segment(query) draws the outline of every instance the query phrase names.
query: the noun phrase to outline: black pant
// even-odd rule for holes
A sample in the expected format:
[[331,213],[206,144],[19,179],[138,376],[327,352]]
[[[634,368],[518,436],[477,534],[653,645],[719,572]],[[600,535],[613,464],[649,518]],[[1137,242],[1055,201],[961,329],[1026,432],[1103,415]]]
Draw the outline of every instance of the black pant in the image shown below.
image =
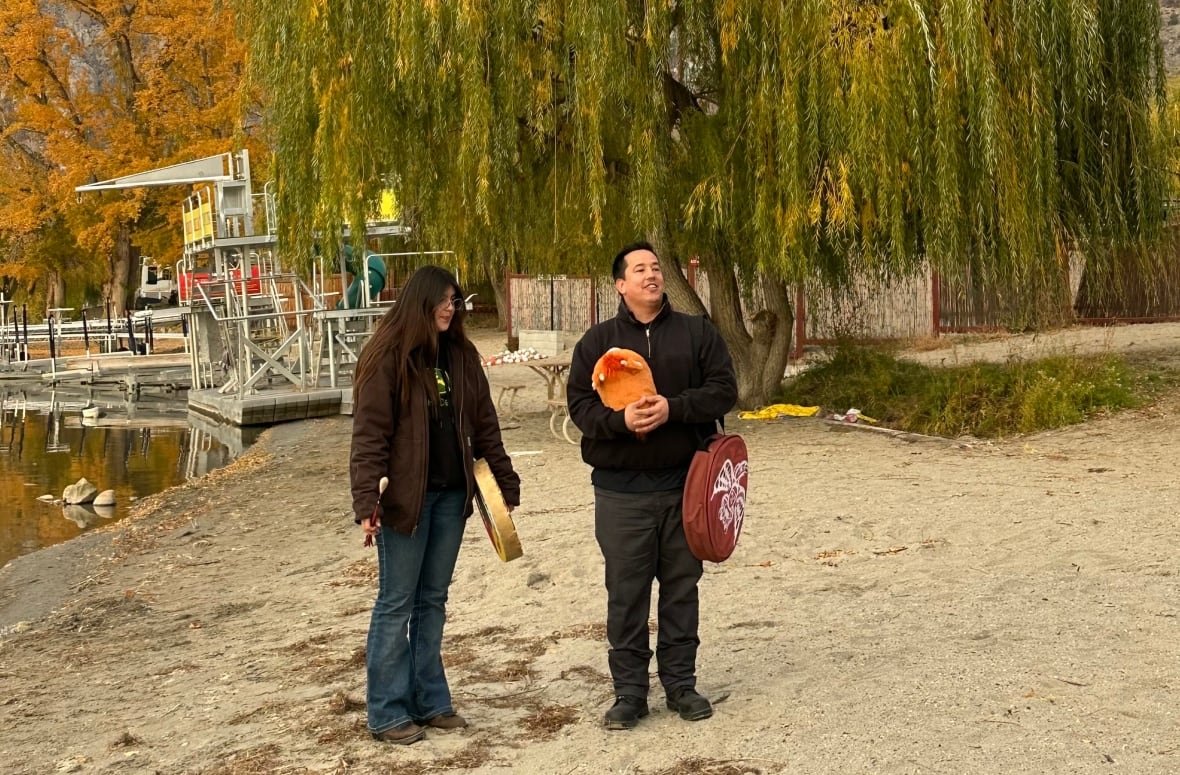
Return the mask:
[[702,573],[702,564],[688,549],[682,523],[682,491],[629,494],[595,488],[595,533],[605,561],[605,581],[608,595],[607,635],[610,646],[609,662],[616,695],[648,696],[648,669],[652,653],[649,644],[648,622],[653,578],[659,581],[657,655],[658,675],[666,692],[684,686],[695,688],[695,664],[698,641],[699,602],[697,585]]

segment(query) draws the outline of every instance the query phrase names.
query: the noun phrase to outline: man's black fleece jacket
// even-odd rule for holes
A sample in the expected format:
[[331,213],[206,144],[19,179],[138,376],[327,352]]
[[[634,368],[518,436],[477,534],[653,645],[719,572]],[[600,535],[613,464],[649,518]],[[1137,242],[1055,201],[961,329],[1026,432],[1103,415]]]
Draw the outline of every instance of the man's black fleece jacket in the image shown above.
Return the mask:
[[[574,348],[567,386],[567,402],[571,418],[582,433],[581,448],[583,460],[593,467],[592,483],[605,489],[625,492],[682,487],[691,459],[703,440],[714,432],[716,422],[737,403],[737,385],[731,357],[719,332],[707,318],[674,312],[665,296],[663,309],[651,323],[640,323],[622,302],[616,317],[591,327]],[[623,411],[606,407],[593,389],[592,376],[596,361],[611,347],[628,348],[642,354],[649,364],[658,393],[668,399],[669,420],[641,440],[626,428]]]

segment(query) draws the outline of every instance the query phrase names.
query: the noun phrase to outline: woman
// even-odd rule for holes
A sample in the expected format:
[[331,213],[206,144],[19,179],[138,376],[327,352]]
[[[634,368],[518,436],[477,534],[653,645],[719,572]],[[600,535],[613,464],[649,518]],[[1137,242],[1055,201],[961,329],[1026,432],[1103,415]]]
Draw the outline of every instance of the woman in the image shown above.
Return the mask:
[[[368,728],[379,741],[409,745],[423,737],[426,728],[451,729],[466,727],[466,721],[455,713],[442,662],[441,647],[447,597],[466,521],[472,512],[474,459],[485,457],[510,508],[519,505],[520,481],[503,446],[495,409],[477,350],[463,331],[464,297],[454,276],[440,267],[426,266],[415,272],[362,351],[354,376],[354,414],[350,469],[355,521],[376,541],[379,566],[379,587],[367,641]],[[370,524],[383,475],[390,483],[379,499],[378,524]]]

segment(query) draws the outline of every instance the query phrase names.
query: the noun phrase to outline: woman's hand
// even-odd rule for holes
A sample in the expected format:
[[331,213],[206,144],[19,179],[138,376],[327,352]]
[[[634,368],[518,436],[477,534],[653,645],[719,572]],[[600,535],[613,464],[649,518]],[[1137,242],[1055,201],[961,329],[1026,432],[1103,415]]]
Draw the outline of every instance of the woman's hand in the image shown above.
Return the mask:
[[383,514],[383,510],[379,502],[375,507],[371,516],[360,521],[364,536],[364,546],[368,547],[373,544],[381,529],[381,518]]

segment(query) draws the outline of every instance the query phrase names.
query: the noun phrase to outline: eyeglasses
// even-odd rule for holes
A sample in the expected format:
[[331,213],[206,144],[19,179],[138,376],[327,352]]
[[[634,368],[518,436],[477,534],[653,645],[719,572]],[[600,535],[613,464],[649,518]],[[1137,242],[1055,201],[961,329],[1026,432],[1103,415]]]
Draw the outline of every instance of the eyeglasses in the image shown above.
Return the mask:
[[449,307],[455,310],[461,310],[465,309],[465,302],[463,298],[459,296],[454,296],[444,300],[437,305],[437,308],[444,309]]

